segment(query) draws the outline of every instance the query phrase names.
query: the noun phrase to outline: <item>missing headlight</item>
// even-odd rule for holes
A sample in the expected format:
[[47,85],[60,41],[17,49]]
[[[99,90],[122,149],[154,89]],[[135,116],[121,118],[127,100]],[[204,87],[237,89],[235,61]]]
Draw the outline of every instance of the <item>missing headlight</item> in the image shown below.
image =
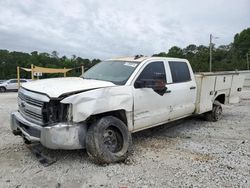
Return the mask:
[[51,100],[50,102],[45,104],[43,111],[43,115],[45,124],[49,124],[53,123],[62,122],[72,121],[72,105],[70,104],[63,104],[58,100]]

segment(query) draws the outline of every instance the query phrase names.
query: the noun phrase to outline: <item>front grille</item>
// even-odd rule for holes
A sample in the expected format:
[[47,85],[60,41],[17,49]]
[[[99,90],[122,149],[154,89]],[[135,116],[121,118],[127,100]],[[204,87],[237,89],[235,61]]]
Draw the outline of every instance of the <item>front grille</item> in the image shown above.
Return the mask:
[[32,97],[27,96],[24,94],[20,92],[19,91],[18,96],[19,98],[31,104],[39,107],[43,107],[44,102],[34,99],[30,98]]
[[18,94],[18,103],[19,111],[24,118],[29,121],[38,125],[45,126],[59,122],[65,122],[69,120],[68,118],[71,118],[68,113],[69,108],[69,104],[64,104],[60,103],[60,99],[51,99],[47,96],[42,94],[29,91],[23,88],[20,88]]
[[45,124],[44,123],[42,110],[44,105],[44,102],[36,99],[30,98],[32,97],[25,95],[27,94],[22,93],[22,91],[19,91],[18,96],[18,101],[19,111],[23,116],[23,117],[32,122],[41,125]]

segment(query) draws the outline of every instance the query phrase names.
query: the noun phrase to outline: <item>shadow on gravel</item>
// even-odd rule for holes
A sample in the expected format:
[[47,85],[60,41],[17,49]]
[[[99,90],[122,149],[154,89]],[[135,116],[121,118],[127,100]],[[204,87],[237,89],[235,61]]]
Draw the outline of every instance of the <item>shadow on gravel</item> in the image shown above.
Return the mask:
[[[138,144],[144,147],[150,146],[149,140],[153,139],[157,139],[159,143],[167,141],[171,142],[170,139],[172,140],[175,138],[185,138],[187,139],[192,138],[184,134],[186,129],[190,130],[195,129],[202,127],[206,123],[201,116],[191,117],[179,120],[173,122],[148,129],[132,134],[133,140],[133,144],[136,149]],[[71,163],[72,161],[87,162],[91,162],[89,158],[85,149],[77,150],[54,150],[48,149],[44,147],[40,144],[33,145],[35,146],[29,145],[28,147],[39,162],[45,167],[50,165],[58,161],[65,163]],[[153,146],[157,147],[154,142]]]
[[206,123],[203,116],[192,116],[194,117],[189,117],[179,120],[178,120],[165,124],[151,128],[138,132],[137,132],[133,134],[133,140],[135,145],[136,141],[147,138],[152,138],[150,137],[157,138],[163,138],[161,139],[168,138],[176,138],[176,137],[180,138],[189,136],[185,135],[184,131],[188,129],[189,131],[193,129],[198,129],[196,128],[204,127]]
[[30,152],[35,158],[39,163],[45,167],[49,166],[59,161],[63,163],[71,163],[74,161],[78,161],[81,163],[90,161],[89,160],[87,153],[85,149],[77,150],[52,150],[44,147],[40,144],[29,144],[31,145],[27,145],[27,147],[30,151]]

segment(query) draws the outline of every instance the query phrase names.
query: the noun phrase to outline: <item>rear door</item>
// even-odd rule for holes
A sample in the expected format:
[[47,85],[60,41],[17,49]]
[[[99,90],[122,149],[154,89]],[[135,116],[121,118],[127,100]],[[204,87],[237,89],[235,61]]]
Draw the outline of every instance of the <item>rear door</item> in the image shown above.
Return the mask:
[[196,93],[197,87],[196,89],[196,84],[193,73],[191,67],[187,62],[179,60],[180,61],[168,61],[168,65],[171,73],[171,79],[172,77],[171,83],[167,85],[168,89],[172,92],[167,96],[173,99],[172,106],[170,107],[171,111],[170,116],[171,119],[176,119],[180,118],[184,116],[190,115],[195,112]]

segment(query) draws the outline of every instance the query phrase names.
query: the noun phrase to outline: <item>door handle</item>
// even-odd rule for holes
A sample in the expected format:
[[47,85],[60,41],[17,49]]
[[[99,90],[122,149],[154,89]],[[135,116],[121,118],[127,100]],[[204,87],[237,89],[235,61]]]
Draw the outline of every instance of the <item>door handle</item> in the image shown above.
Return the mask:
[[195,89],[197,88],[195,86],[191,86],[190,89],[190,90]]

